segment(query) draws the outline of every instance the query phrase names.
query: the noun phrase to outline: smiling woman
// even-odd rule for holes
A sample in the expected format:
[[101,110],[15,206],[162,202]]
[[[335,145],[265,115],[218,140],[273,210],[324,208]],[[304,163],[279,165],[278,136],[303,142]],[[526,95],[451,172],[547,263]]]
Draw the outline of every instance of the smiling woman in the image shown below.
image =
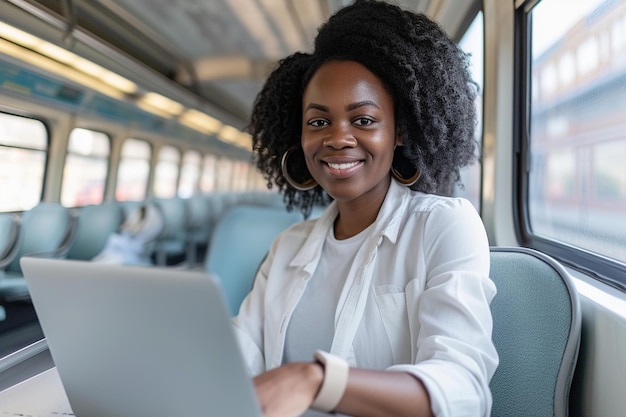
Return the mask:
[[[492,405],[488,383],[499,360],[491,339],[491,318],[489,303],[496,291],[488,276],[489,252],[485,231],[476,212],[466,199],[437,196],[433,192],[447,190],[459,176],[459,169],[473,160],[475,115],[473,90],[465,54],[427,17],[378,1],[358,1],[334,14],[320,29],[313,54],[295,54],[283,60],[257,98],[250,127],[259,168],[284,191],[290,206],[298,206],[307,215],[313,202],[329,197],[333,201],[318,219],[292,226],[277,238],[235,320],[243,350],[255,380],[260,403],[267,415],[297,415],[309,408],[361,417],[373,416],[488,415]],[[306,187],[294,182],[292,172],[311,183]],[[300,152],[304,160],[288,156]],[[416,180],[399,177],[401,171]]]

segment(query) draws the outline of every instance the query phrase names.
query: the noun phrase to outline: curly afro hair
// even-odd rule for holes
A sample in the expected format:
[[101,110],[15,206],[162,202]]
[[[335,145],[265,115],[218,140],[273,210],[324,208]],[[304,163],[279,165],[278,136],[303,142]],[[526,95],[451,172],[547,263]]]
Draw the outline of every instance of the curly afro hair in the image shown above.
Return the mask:
[[[439,26],[424,15],[403,10],[396,6],[378,0],[358,0],[353,4],[340,10],[320,27],[312,54],[296,53],[280,61],[256,98],[248,131],[252,136],[256,164],[271,187],[274,182],[283,193],[288,210],[298,206],[305,216],[309,215],[314,205],[327,203],[330,198],[320,186],[308,191],[299,191],[288,184],[281,170],[281,157],[291,147],[300,146],[302,115],[302,97],[305,88],[315,71],[326,62],[334,60],[351,60],[362,64],[381,79],[394,100],[396,127],[400,133],[404,158],[394,158],[394,167],[398,160],[411,167],[396,167],[401,172],[420,170],[421,178],[410,188],[428,193],[451,194],[453,184],[460,181],[459,169],[476,160],[477,146],[474,136],[476,124],[476,111],[474,102],[477,92],[476,84],[471,80],[468,57],[443,31]],[[304,163],[290,165],[290,171],[297,170],[291,175],[297,178],[311,177]]]

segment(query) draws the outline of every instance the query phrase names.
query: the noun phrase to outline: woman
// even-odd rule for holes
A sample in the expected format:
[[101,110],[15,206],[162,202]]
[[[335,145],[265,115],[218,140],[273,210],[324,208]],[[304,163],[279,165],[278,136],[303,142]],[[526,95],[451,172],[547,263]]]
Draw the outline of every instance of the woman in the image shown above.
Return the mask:
[[497,290],[489,278],[489,245],[479,216],[467,200],[442,196],[459,177],[459,169],[474,160],[475,94],[464,55],[439,27],[427,18],[379,1],[358,1],[334,14],[319,30],[313,54],[297,53],[283,60],[268,79],[255,104],[250,126],[258,167],[283,191],[289,208],[298,207],[307,215],[316,203],[333,200],[320,218],[295,225],[277,237],[255,280],[255,284],[234,321],[245,358],[255,376],[257,394],[265,416],[317,415],[315,410],[357,416],[489,416],[491,405],[489,383],[499,360],[491,339],[492,322],[489,305]]

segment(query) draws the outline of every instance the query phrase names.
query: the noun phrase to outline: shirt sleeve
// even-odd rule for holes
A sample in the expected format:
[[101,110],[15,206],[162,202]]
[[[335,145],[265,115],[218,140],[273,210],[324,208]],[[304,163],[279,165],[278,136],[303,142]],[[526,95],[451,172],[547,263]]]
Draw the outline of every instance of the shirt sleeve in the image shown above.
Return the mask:
[[415,280],[408,285],[406,294],[410,326],[417,330],[417,348],[414,365],[393,365],[390,370],[409,372],[421,380],[428,390],[433,414],[438,417],[489,416],[492,402],[489,383],[498,364],[498,356],[492,341],[492,321],[490,303],[496,293],[495,286],[489,277],[489,245],[482,222],[478,214],[468,201],[461,199],[451,199],[431,210],[425,223],[422,243],[426,270],[426,280],[423,292],[421,283]]

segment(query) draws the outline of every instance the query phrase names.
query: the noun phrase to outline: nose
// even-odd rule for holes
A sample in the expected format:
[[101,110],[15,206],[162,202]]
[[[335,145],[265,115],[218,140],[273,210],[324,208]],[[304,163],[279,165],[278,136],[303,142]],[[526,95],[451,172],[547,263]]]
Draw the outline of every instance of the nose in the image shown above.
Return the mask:
[[355,147],[357,145],[357,141],[352,131],[350,122],[345,122],[343,123],[337,123],[331,126],[331,128],[327,130],[327,134],[324,138],[323,143],[324,147],[330,147],[334,149],[339,149]]

